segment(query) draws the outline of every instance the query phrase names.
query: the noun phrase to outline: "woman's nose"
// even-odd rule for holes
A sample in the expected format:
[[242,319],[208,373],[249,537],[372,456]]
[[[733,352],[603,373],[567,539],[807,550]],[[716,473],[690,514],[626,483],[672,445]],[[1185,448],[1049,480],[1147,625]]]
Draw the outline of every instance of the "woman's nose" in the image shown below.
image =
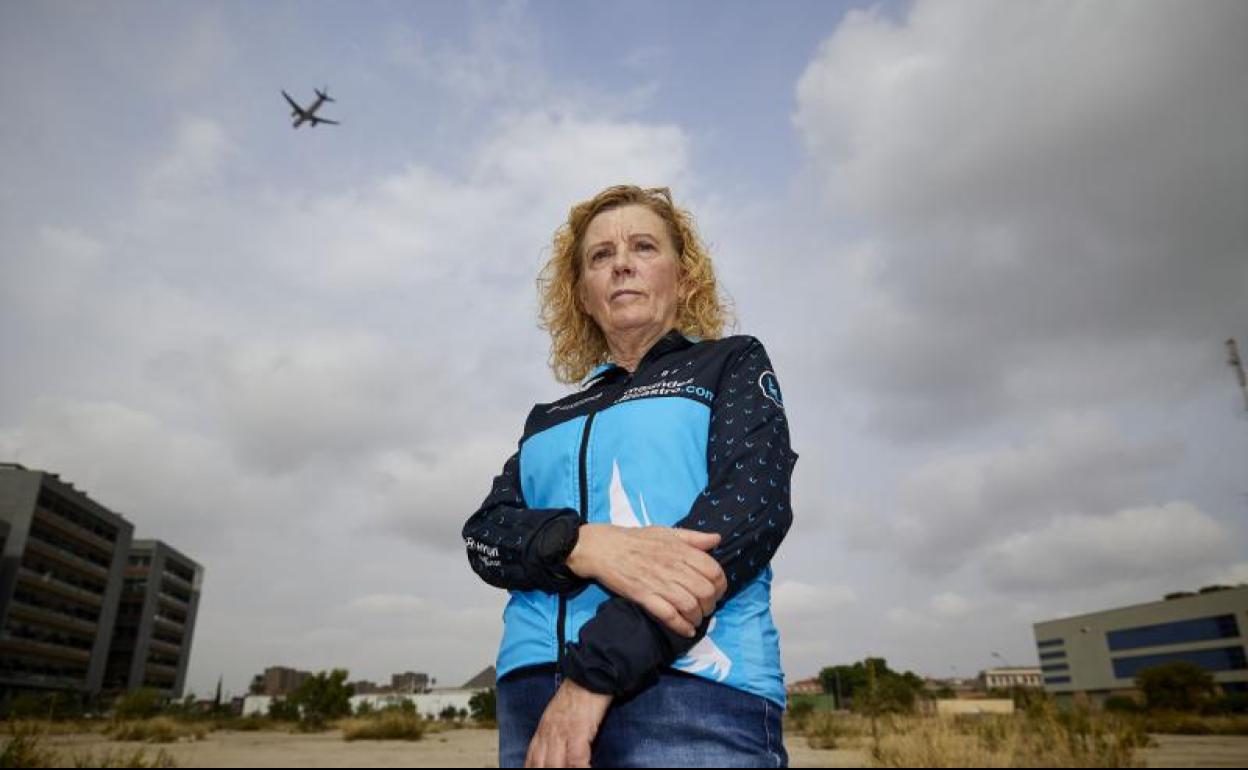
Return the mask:
[[619,249],[613,259],[613,271],[616,275],[632,273],[634,268],[631,255],[627,253],[627,249]]

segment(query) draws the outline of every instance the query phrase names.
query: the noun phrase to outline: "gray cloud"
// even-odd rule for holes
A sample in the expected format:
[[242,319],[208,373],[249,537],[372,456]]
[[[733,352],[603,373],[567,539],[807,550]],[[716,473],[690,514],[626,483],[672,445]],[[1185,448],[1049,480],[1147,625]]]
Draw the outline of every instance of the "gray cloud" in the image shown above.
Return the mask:
[[840,216],[858,216],[872,228],[876,263],[861,287],[868,298],[850,320],[840,352],[846,373],[873,395],[872,426],[895,436],[934,436],[986,426],[1024,409],[1190,398],[1196,383],[1216,376],[1216,345],[1242,323],[1242,298],[1248,288],[1247,226],[1240,212],[1248,209],[1248,144],[1242,139],[1248,106],[1240,96],[1240,74],[1248,65],[1243,36],[1248,14],[1240,3],[1216,3],[1193,9],[1162,3],[1030,3],[1022,5],[918,3],[903,23],[855,10],[821,49],[799,82],[796,122]]

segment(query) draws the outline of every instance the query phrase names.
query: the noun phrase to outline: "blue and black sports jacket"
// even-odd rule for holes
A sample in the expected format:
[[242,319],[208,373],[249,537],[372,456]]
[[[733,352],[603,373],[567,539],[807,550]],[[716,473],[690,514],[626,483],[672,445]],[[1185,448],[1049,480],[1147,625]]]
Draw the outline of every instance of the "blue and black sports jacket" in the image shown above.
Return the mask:
[[[593,691],[623,696],[648,684],[665,665],[768,698],[783,706],[785,698],[777,632],[770,613],[770,561],[791,525],[790,477],[798,455],[791,450],[780,387],[761,342],[748,335],[701,341],[673,330],[653,345],[632,373],[611,363],[595,368],[580,391],[530,411],[518,451],[508,459],[483,504],[467,521],[462,531],[472,569],[489,584],[511,590],[497,664],[497,676],[531,665],[557,663],[565,675]],[[584,523],[608,523],[624,526],[672,526],[722,534],[719,546],[712,551],[729,581],[726,594],[692,640],[672,632],[637,605],[571,573],[563,564],[543,564],[538,555],[543,533]]]

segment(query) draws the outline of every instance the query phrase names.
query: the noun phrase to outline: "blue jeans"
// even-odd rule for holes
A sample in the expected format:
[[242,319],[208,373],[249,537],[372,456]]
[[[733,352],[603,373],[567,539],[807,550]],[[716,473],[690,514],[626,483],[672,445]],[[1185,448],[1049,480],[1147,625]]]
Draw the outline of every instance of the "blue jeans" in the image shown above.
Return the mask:
[[[662,671],[659,681],[629,699],[615,701],[606,715],[592,747],[591,765],[595,767],[788,767],[788,757],[782,741],[782,708],[764,698],[695,676],[669,670]],[[523,767],[529,743],[547,706],[562,680],[553,665],[526,668],[510,673],[498,682],[499,767]]]

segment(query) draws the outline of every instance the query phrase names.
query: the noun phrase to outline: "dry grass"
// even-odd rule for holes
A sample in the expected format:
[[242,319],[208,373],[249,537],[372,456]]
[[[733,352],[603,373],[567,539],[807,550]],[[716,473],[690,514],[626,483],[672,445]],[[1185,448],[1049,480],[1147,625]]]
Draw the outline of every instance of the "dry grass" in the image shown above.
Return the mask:
[[341,719],[335,725],[342,730],[344,741],[364,740],[404,740],[413,741],[420,740],[427,731],[426,722],[416,715],[397,711],[386,711],[369,716]]
[[6,724],[11,735],[0,754],[0,767],[18,767],[43,768],[72,766],[78,768],[171,768],[177,766],[172,757],[162,750],[150,758],[141,748],[131,752],[116,752],[106,751],[98,755],[88,752],[76,753],[67,759],[58,753],[43,746],[42,742],[47,733],[43,731],[47,725],[31,720],[23,720]]
[[104,723],[98,720],[64,719],[20,718],[8,720],[0,720],[0,732],[14,735],[20,732],[29,733],[33,732],[42,735],[65,735],[98,732]]
[[151,743],[171,743],[186,738],[193,740],[202,740],[212,728],[210,723],[178,720],[170,717],[155,717],[147,719],[127,720],[116,721],[108,725],[102,732],[118,741],[139,741]]
[[1141,767],[1135,750],[1149,745],[1149,738],[1138,723],[1120,716],[1074,711],[1065,714],[1052,705],[1044,704],[1013,715],[985,715],[950,718],[907,716],[882,716],[874,721],[864,716],[818,712],[808,715],[801,725],[812,749],[861,749],[875,767]]

